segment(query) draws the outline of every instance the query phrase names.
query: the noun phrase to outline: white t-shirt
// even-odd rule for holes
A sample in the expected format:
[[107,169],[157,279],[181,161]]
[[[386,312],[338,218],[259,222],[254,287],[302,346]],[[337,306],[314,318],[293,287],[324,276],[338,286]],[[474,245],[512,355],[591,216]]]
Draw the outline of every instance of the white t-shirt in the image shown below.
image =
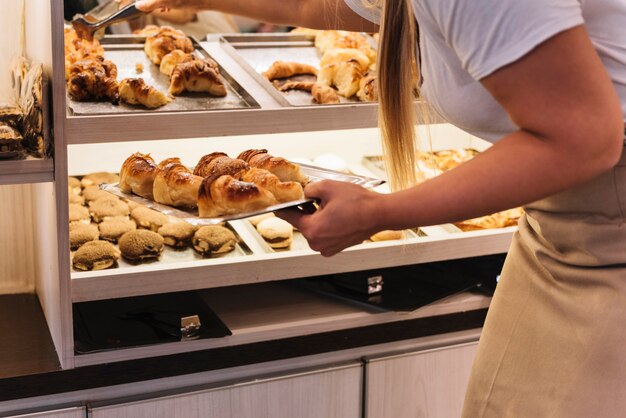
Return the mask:
[[[455,125],[477,136],[493,142],[516,129],[504,109],[478,81],[483,78],[524,56],[538,45],[558,33],[584,23],[593,43],[610,75],[621,99],[623,112],[626,116],[626,0],[412,0],[414,10],[420,31],[421,74],[423,79],[422,94],[436,112]],[[367,6],[363,0],[345,0],[346,4],[358,14],[377,24],[380,20],[380,10]]]

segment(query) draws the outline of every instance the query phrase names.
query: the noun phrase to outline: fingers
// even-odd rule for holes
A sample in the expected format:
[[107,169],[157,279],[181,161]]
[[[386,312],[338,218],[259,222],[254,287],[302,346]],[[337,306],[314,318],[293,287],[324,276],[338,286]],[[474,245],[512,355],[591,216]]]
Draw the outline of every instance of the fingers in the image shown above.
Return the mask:
[[302,222],[303,217],[307,216],[307,214],[296,208],[287,208],[275,212],[276,216],[286,221],[295,227],[300,230]]
[[323,181],[318,181],[307,184],[304,190],[305,195],[307,198],[311,198],[323,201],[327,200],[330,192],[330,188],[332,184],[332,181],[326,180],[321,180]]
[[169,6],[167,1],[157,0],[136,0],[135,7],[140,10],[146,12],[150,12],[160,8],[163,8]]

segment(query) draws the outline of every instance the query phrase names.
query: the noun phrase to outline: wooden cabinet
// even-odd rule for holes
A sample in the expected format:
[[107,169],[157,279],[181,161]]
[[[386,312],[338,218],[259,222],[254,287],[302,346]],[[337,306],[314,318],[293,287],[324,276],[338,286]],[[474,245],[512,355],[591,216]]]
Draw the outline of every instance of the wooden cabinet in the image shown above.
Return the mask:
[[466,387],[477,346],[477,342],[407,354],[369,359],[366,365],[366,397],[365,418],[451,418],[460,417]]
[[176,417],[187,418],[205,417],[218,418],[355,418],[361,417],[362,367],[359,363],[346,366],[262,380],[196,392],[144,400],[135,402],[89,408],[89,416],[95,418],[172,418]]
[[86,418],[86,409],[83,407],[71,407],[73,408],[68,408],[56,410],[25,414],[15,415],[10,416],[6,418]]

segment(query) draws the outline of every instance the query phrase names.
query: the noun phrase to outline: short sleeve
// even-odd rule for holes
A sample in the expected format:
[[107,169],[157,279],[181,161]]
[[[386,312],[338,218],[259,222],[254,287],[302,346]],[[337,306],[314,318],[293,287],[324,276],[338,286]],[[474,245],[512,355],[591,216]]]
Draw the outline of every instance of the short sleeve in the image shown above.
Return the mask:
[[448,44],[455,52],[459,58],[462,66],[474,79],[479,80],[522,57],[546,40],[563,31],[584,24],[580,0],[420,0],[430,14]]
[[372,4],[370,0],[344,0],[346,5],[353,11],[360,16],[365,19],[379,26],[381,19],[381,9],[379,6]]

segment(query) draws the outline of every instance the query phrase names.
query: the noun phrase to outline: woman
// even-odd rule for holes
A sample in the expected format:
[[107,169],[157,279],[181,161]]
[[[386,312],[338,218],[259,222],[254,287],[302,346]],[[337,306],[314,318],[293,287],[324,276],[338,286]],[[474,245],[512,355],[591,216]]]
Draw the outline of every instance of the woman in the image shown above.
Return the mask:
[[495,143],[489,150],[465,164],[434,179],[388,195],[372,193],[349,184],[326,181],[307,186],[306,194],[321,200],[321,208],[313,214],[289,213],[282,215],[300,229],[312,247],[328,257],[382,229],[398,229],[457,221],[525,204],[526,216],[521,219],[484,327],[465,402],[464,417],[618,417],[626,411],[626,311],[626,156],[622,156],[626,107],[626,1],[613,0],[385,0],[380,21],[376,7],[364,7],[360,0],[245,1],[241,0],[145,0],[137,5],[145,10],[185,5],[247,15],[261,20],[319,28],[332,26],[350,30],[377,30],[369,20],[381,23],[381,50],[378,62],[382,137],[396,191],[411,183],[413,172],[413,121],[411,113],[411,62],[415,53],[413,15],[419,29],[421,92],[434,109],[453,124]]

